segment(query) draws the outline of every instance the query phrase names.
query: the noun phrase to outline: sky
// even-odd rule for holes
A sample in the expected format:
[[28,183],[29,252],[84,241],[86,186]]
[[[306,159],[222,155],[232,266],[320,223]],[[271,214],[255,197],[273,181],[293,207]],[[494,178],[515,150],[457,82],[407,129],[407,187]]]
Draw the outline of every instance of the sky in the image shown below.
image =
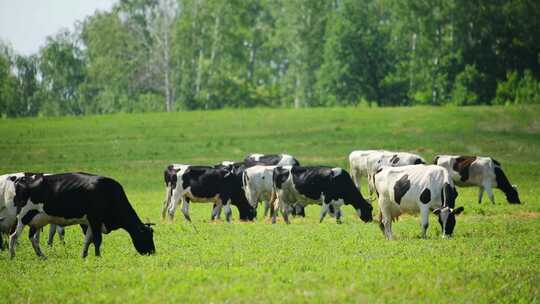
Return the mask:
[[87,16],[91,15],[97,10],[109,10],[117,0],[0,0],[0,39],[5,42],[9,43],[18,54],[27,55],[38,53],[40,47],[44,45],[47,37],[55,34],[60,30],[64,28],[73,29],[74,25],[77,20],[82,21]]

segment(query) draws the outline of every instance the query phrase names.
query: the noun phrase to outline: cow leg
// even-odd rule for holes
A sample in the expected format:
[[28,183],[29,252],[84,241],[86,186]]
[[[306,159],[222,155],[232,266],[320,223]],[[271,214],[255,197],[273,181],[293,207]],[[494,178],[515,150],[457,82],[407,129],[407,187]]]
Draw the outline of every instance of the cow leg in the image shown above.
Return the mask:
[[52,247],[53,243],[54,236],[56,232],[56,227],[58,227],[54,224],[50,224],[49,234],[48,238],[47,245]]
[[[380,213],[379,217],[380,221],[380,227],[383,233],[386,237],[388,240],[392,240],[393,238],[391,227],[392,223],[392,215],[390,211],[386,209],[380,208]],[[385,205],[379,198],[379,206],[383,206]]]
[[169,207],[169,202],[171,198],[171,186],[167,184],[165,198],[163,203],[162,210],[162,220],[165,220],[166,215],[168,207]]
[[290,208],[291,208],[289,204],[282,204],[281,206],[281,210],[283,217],[284,220],[286,224],[290,224],[289,217]]
[[92,241],[92,230],[89,226],[81,225],[81,227],[83,231],[85,234],[85,236],[83,244],[83,248],[81,256],[82,258],[86,258],[88,254],[88,250],[89,246]]
[[15,256],[15,247],[17,243],[17,240],[22,231],[24,227],[24,225],[21,220],[18,220],[16,228],[14,232],[10,235],[9,246],[9,250],[10,258],[14,258]]
[[212,213],[211,220],[216,220],[220,219],[221,215],[222,206],[223,205],[214,203]]
[[263,201],[264,205],[264,217],[267,217],[268,213],[271,207],[270,204],[271,203],[267,200],[265,200]]
[[[224,206],[224,212],[226,220],[226,221],[230,223],[232,218],[232,211],[230,205],[232,200],[228,199],[227,198],[226,203]],[[219,204],[220,206],[223,204]]]
[[189,199],[183,197],[182,200],[182,212],[184,216],[187,221],[191,222],[191,219],[189,213]]
[[32,226],[30,226],[29,233],[29,238],[31,242],[33,248],[37,256],[43,259],[46,259],[46,257],[42,252],[40,248],[39,242],[39,238],[41,230],[40,228],[36,228]]
[[65,245],[65,240],[64,242],[65,234],[65,228],[63,226],[57,225],[56,230],[58,234],[60,242],[64,245]]
[[484,187],[482,186],[479,187],[478,198],[478,203],[481,204],[484,191]]
[[429,207],[423,205],[420,211],[421,215],[421,238],[426,238],[427,231],[429,224],[429,218],[430,212]]
[[94,245],[95,249],[95,256],[97,256],[97,257],[101,256],[100,251],[100,247],[102,240],[102,230],[101,232],[102,223],[92,221],[91,223],[90,221],[90,228],[92,231],[92,241]]
[[495,204],[495,201],[493,191],[491,185],[485,185],[484,187],[489,199],[492,203],[493,204]]
[[341,221],[342,216],[342,212],[339,206],[334,206],[335,210],[336,222],[338,224],[342,224],[342,219]]
[[169,217],[171,221],[174,219],[174,215],[176,210],[178,206],[179,201],[182,200],[182,202],[184,202],[184,198],[180,190],[173,190],[173,192],[170,201],[168,205],[168,211]]
[[330,205],[323,201],[322,204],[320,216],[320,222],[321,224],[326,215],[330,210]]
[[281,206],[281,201],[277,195],[274,201],[270,203],[270,214],[272,221],[271,219],[272,224],[275,224],[276,222],[277,211],[279,207],[280,204]]

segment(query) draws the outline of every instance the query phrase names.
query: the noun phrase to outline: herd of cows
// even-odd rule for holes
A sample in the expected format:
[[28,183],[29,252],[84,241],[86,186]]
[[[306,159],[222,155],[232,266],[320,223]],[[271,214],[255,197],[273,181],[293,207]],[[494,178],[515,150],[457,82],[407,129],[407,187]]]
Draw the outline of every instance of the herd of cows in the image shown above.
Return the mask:
[[[211,214],[211,220],[219,219],[223,208],[226,221],[231,221],[232,216],[231,205],[236,206],[241,220],[250,221],[255,219],[258,204],[262,202],[265,207],[264,216],[270,215],[273,224],[279,211],[288,225],[290,216],[305,216],[304,209],[309,204],[321,205],[320,222],[328,215],[336,218],[337,223],[342,223],[342,205],[352,205],[361,221],[372,222],[372,206],[360,193],[360,180],[366,178],[369,196],[375,195],[378,200],[380,229],[388,239],[392,239],[392,222],[403,213],[421,214],[421,236],[425,238],[430,213],[436,214],[444,237],[452,235],[456,222],[456,218],[465,208],[454,206],[458,195],[455,186],[479,186],[478,202],[482,202],[482,196],[485,191],[491,202],[495,202],[493,189],[497,188],[504,192],[509,203],[521,204],[515,185],[511,185],[499,162],[488,157],[438,155],[430,166],[421,156],[412,153],[377,150],[352,151],[349,156],[350,172],[338,167],[314,166],[301,166],[298,160],[287,154],[274,155],[250,154],[241,162],[226,161],[214,166],[200,166],[180,164],[168,165],[164,172],[166,192],[161,215],[172,220],[179,205],[186,220],[191,221],[189,207],[191,203],[212,202],[213,206]],[[40,248],[39,235],[44,226],[50,224],[49,246],[56,231],[63,241],[64,226],[80,224],[84,237],[82,256],[86,258],[90,244],[94,245],[95,255],[99,257],[102,234],[121,228],[128,232],[135,248],[141,254],[155,254],[152,223],[143,223],[129,202],[122,186],[112,178],[83,173],[71,173],[53,174],[22,172],[0,175],[0,248],[5,247],[1,234],[9,234],[9,255],[13,259],[18,238],[25,226],[29,226],[29,238],[37,256],[45,258]]]

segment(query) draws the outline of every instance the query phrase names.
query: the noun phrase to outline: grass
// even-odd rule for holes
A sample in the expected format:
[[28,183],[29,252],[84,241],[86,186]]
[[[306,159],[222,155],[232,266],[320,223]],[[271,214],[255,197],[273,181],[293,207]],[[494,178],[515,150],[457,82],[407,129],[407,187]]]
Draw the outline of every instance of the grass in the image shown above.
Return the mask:
[[[0,120],[0,173],[23,171],[63,172],[68,171],[85,171],[114,177],[123,184],[130,200],[142,218],[157,222],[155,237],[157,255],[150,257],[138,256],[124,231],[116,231],[104,237],[101,258],[90,257],[84,260],[79,257],[83,237],[77,227],[67,228],[65,247],[57,243],[52,249],[41,243],[48,260],[42,261],[36,257],[26,237],[20,239],[16,258],[10,261],[6,252],[0,252],[0,266],[3,278],[0,282],[0,299],[6,303],[39,302],[117,302],[152,303],[175,302],[474,302],[530,303],[539,301],[540,271],[540,208],[538,183],[540,179],[540,107],[478,107],[456,108],[413,107],[376,109],[356,108],[304,109],[262,109],[150,114],[124,114],[101,116]],[[386,241],[375,223],[365,224],[355,218],[352,208],[346,206],[344,224],[338,226],[331,218],[318,225],[318,206],[308,206],[306,219],[296,219],[288,226],[281,222],[273,226],[260,217],[255,223],[211,223],[209,204],[196,204],[190,208],[198,232],[179,216],[174,223],[161,222],[159,215],[164,192],[162,169],[169,163],[213,164],[223,160],[239,160],[250,152],[291,153],[304,164],[322,164],[348,167],[347,156],[352,149],[379,148],[417,152],[430,161],[436,154],[475,154],[491,156],[501,161],[511,182],[518,185],[523,205],[506,205],[502,192],[496,190],[497,205],[476,203],[476,189],[459,188],[458,205],[465,205],[465,213],[460,216],[453,239],[442,240],[436,218],[431,216],[427,239],[419,239],[419,218],[405,215],[393,227],[397,241]]]

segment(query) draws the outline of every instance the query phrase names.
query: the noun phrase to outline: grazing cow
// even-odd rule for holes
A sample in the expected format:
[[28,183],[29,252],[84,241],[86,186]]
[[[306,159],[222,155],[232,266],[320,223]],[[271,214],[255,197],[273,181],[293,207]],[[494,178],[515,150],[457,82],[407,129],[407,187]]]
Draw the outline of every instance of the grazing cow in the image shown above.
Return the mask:
[[463,212],[463,207],[455,208],[455,201],[457,194],[453,182],[448,173],[444,168],[432,165],[414,165],[399,167],[381,167],[374,176],[374,187],[377,194],[380,211],[380,227],[383,233],[388,239],[392,239],[392,232],[391,228],[392,222],[403,213],[421,214],[421,236],[425,238],[428,225],[428,221],[430,210],[439,216],[439,222],[442,228],[443,236],[450,236],[453,232],[455,225],[455,216]]
[[246,199],[241,184],[241,178],[236,175],[233,165],[225,166],[221,165],[217,167],[184,165],[169,165],[165,171],[165,180],[168,192],[162,213],[164,218],[166,209],[171,219],[172,219],[179,202],[182,201],[182,211],[186,220],[191,221],[189,214],[189,205],[190,201],[199,202],[215,202],[212,214],[212,219],[217,219],[221,206],[225,206],[225,212],[226,220],[230,222],[232,213],[229,205],[233,202],[237,206],[242,220],[253,220],[256,214],[253,208],[249,204]]
[[52,223],[64,226],[76,224],[87,227],[85,235],[82,257],[86,257],[90,243],[94,244],[96,256],[100,256],[100,247],[103,233],[107,234],[112,231],[121,228],[128,232],[137,251],[141,254],[153,254],[155,250],[153,239],[153,231],[148,224],[143,224],[130,204],[122,187],[119,183],[111,178],[83,173],[65,173],[46,175],[40,174],[11,178],[15,183],[15,194],[14,201],[17,211],[17,226],[15,232],[11,235],[9,245],[11,258],[15,257],[15,243],[25,225],[31,226],[29,236],[36,254],[40,257],[45,257],[41,251],[38,238],[40,228],[47,224]]
[[[349,158],[350,169],[353,180],[356,186],[360,189],[360,183],[361,177],[371,177],[378,167],[385,166],[393,166],[395,167],[400,166],[422,164],[426,163],[424,159],[420,156],[412,153],[404,152],[396,152],[381,150],[358,150],[350,153]],[[368,181],[368,188],[370,197],[373,193],[373,185]]]
[[520,204],[521,202],[516,187],[511,185],[502,168],[500,162],[488,157],[439,155],[434,158],[433,163],[447,169],[456,185],[465,187],[474,186],[479,186],[478,203],[481,203],[484,191],[486,191],[491,202],[495,203],[493,192],[492,188],[498,188],[505,193],[507,201],[511,204]]
[[320,167],[279,166],[274,169],[273,176],[273,185],[274,189],[273,194],[272,222],[275,223],[276,212],[274,211],[276,204],[281,208],[285,222],[289,224],[288,215],[289,208],[295,203],[303,205],[312,204],[322,204],[320,223],[331,208],[335,210],[336,220],[340,224],[342,215],[340,207],[345,204],[351,204],[356,210],[358,215],[363,221],[368,222],[372,220],[372,207],[369,203],[365,201],[361,194],[355,186],[348,172],[342,168]]
[[[15,185],[12,179],[24,176],[30,176],[36,173],[28,173],[21,172],[9,174],[0,175],[0,249],[3,249],[4,244],[2,234],[11,234],[15,227],[17,220],[16,208],[13,201],[15,194]],[[55,233],[58,232],[61,241],[64,242],[64,238],[65,232],[62,226],[51,224],[48,244],[52,247],[53,238]]]

